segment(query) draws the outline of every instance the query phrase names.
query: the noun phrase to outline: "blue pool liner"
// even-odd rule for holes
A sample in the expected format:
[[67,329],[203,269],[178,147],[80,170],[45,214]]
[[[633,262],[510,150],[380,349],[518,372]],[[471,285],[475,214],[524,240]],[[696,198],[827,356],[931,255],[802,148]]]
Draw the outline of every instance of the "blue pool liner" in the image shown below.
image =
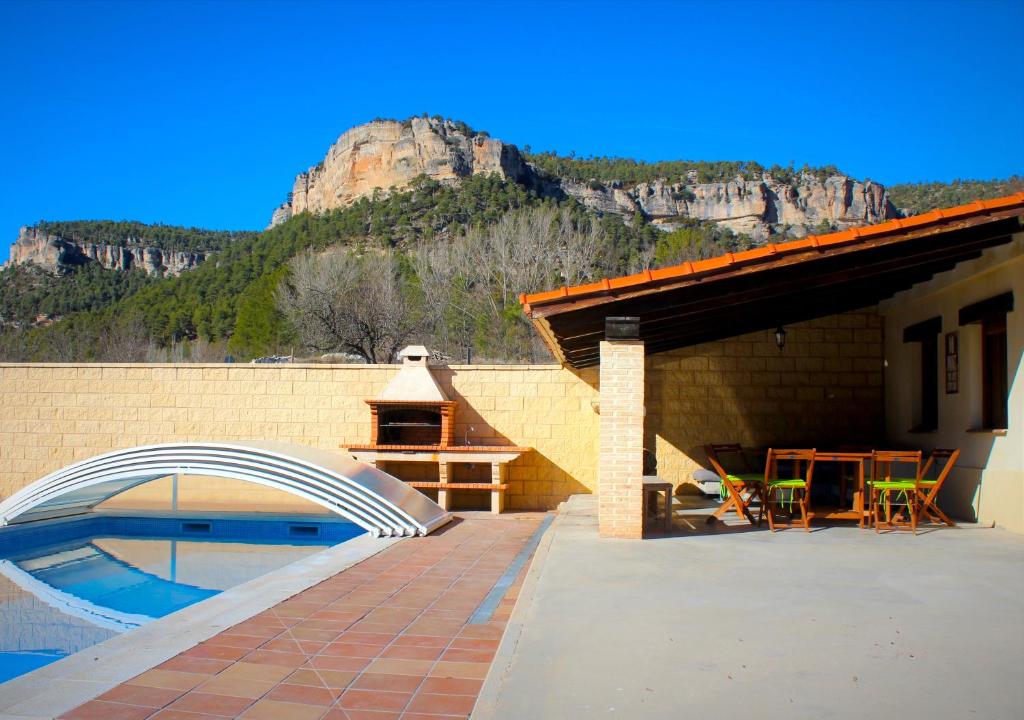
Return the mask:
[[27,551],[90,537],[143,537],[153,539],[195,539],[266,544],[309,545],[334,545],[365,533],[363,528],[347,521],[320,518],[302,519],[271,519],[200,515],[140,516],[92,514],[81,517],[38,521],[0,528],[0,557],[10,557]]

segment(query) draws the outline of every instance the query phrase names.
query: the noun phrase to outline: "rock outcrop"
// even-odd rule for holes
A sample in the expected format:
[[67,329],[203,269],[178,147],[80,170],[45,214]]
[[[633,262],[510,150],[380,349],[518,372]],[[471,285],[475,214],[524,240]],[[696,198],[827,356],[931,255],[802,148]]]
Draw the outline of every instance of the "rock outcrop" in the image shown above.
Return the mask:
[[298,213],[306,211],[318,213],[349,205],[359,198],[406,187],[414,178],[422,175],[437,181],[452,182],[471,175],[494,173],[512,181],[525,182],[530,176],[530,170],[516,147],[468,130],[465,126],[446,120],[416,117],[405,121],[379,120],[347,130],[330,149],[324,161],[297,177],[289,200],[273,212],[271,227]]
[[208,253],[197,251],[171,251],[141,244],[127,237],[124,245],[100,244],[68,240],[58,236],[42,232],[35,227],[23,227],[11,249],[8,265],[32,264],[52,272],[62,273],[74,267],[94,262],[110,270],[127,270],[138,268],[150,275],[172,276],[193,268],[208,257]]
[[824,224],[837,229],[880,222],[901,215],[890,203],[884,186],[868,181],[862,182],[840,175],[823,178],[805,173],[792,182],[782,183],[767,173],[757,180],[736,179],[727,182],[707,183],[671,183],[657,181],[626,188],[613,184],[561,182],[562,189],[583,204],[600,212],[613,212],[629,217],[640,211],[653,223],[669,227],[687,218],[716,222],[733,230],[760,239],[786,226],[788,236],[802,235]]
[[818,229],[840,229],[902,216],[889,201],[885,187],[869,181],[862,182],[840,175],[824,177],[808,173],[783,180],[766,173],[755,179],[737,178],[723,182],[699,183],[694,176],[676,184],[661,180],[628,187],[621,183],[579,182],[550,175],[527,164],[516,147],[470,130],[464,125],[447,120],[417,117],[402,122],[389,120],[376,121],[347,130],[330,149],[324,161],[297,177],[288,200],[273,211],[270,228],[288,220],[292,215],[306,211],[319,213],[350,205],[359,198],[406,187],[415,177],[423,175],[438,181],[451,182],[479,173],[491,173],[528,186],[542,194],[574,198],[597,213],[616,213],[630,219],[640,212],[650,221],[669,229],[687,219],[711,221],[760,240],[783,230],[787,236],[799,236]]
[[267,229],[274,227],[283,223],[290,219],[292,215],[291,201],[290,199],[273,210],[270,222]]

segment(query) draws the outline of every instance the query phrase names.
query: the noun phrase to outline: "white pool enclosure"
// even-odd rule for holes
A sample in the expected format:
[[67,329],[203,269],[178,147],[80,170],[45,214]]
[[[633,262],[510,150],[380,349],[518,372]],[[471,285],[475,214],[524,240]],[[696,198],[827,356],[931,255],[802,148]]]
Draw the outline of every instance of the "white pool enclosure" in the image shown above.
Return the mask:
[[28,485],[0,503],[0,528],[11,523],[81,514],[121,492],[150,481],[174,475],[199,475],[236,479],[274,488],[306,499],[362,527],[375,536],[403,536],[426,535],[450,521],[452,515],[406,483],[374,467],[348,458],[341,453],[288,443],[260,441],[224,443],[185,442],[143,446],[114,451],[71,464]]

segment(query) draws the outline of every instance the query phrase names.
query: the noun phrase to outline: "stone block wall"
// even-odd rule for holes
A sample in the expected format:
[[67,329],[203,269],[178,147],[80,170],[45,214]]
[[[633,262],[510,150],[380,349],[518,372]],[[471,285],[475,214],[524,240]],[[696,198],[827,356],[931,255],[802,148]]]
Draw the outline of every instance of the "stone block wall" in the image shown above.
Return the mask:
[[[363,400],[375,397],[399,369],[394,365],[238,365],[0,364],[0,499],[64,465],[118,448],[174,441],[272,439],[332,449],[370,441],[370,410]],[[459,402],[455,432],[459,442],[478,444],[514,444],[536,448],[510,465],[508,509],[550,509],[570,494],[591,491],[596,484],[597,416],[591,407],[597,396],[597,371],[579,376],[556,365],[536,366],[456,366],[432,369],[447,394]],[[208,485],[222,504],[241,494],[229,480]],[[197,500],[193,487],[188,497]]]
[[[333,449],[370,440],[369,409],[363,400],[376,396],[399,369],[394,365],[236,365],[0,364],[0,498],[67,464],[117,448],[170,441],[272,439]],[[644,364],[644,447],[656,449],[659,476],[678,484],[690,482],[692,470],[704,464],[704,443],[737,441],[750,446],[789,444],[827,447],[884,439],[882,321],[875,312],[856,312],[789,326],[785,348],[780,352],[768,331],[646,357]],[[598,368],[578,373],[554,365],[530,366],[454,366],[432,370],[449,397],[459,402],[455,432],[458,442],[530,446],[536,449],[509,466],[507,509],[551,509],[571,494],[597,490],[599,461]],[[202,481],[218,508],[265,496],[253,487]],[[203,495],[194,482],[183,493],[191,506],[202,503]],[[476,480],[476,468],[457,468],[456,479]]]
[[706,464],[703,445],[714,442],[736,442],[749,447],[787,446],[832,449],[845,445],[879,446],[885,442],[883,382],[884,371],[882,318],[873,310],[831,316],[788,326],[784,349],[777,348],[772,330],[648,356],[646,379],[646,448],[655,449],[659,475],[677,484],[690,481],[693,470]]

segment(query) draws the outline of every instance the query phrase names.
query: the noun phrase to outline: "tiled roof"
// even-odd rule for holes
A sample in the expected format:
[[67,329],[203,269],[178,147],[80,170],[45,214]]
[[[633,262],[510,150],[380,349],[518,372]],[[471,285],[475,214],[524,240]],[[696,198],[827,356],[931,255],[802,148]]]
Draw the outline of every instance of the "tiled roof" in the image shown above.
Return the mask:
[[959,221],[997,211],[1004,211],[1018,208],[1024,211],[1024,192],[993,199],[976,201],[964,205],[932,211],[911,217],[891,220],[878,224],[859,227],[822,235],[809,236],[801,239],[778,244],[770,244],[741,252],[729,253],[708,259],[669,267],[550,291],[521,295],[520,300],[525,312],[530,314],[532,307],[547,303],[614,293],[618,291],[639,289],[693,276],[704,276],[739,266],[749,266],[777,260],[784,256],[815,249],[826,250],[839,247],[845,248],[856,244],[891,236],[896,239],[902,234],[952,224]]

